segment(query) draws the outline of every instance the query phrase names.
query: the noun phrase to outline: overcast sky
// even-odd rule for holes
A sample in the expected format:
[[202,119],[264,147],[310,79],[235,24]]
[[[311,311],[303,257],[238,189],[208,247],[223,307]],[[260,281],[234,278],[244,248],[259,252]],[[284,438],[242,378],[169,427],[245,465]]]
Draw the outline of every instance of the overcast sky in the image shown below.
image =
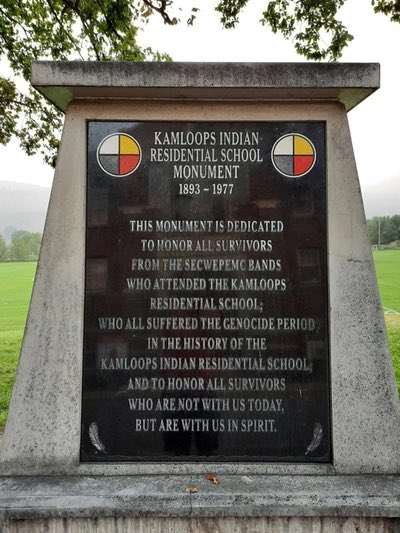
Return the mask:
[[[399,53],[400,49],[400,24],[391,23],[387,16],[374,14],[369,0],[348,0],[341,12],[342,19],[355,39],[345,51],[341,61],[356,62],[379,62],[381,66],[381,89],[349,113],[349,117],[354,149],[362,188],[370,215],[381,214],[380,210],[384,208],[390,215],[400,210],[400,180],[398,128],[400,113],[399,91],[400,83]],[[216,2],[209,0],[174,0],[174,13],[182,18],[183,22],[175,27],[165,26],[159,17],[154,16],[140,35],[140,42],[144,45],[169,53],[175,61],[286,61],[305,61],[297,56],[291,43],[273,34],[258,22],[267,0],[250,0],[238,27],[233,30],[222,30],[217,14],[213,9]],[[38,157],[29,157],[22,154],[17,143],[13,142],[6,147],[0,147],[1,173],[0,179],[33,183],[39,185],[51,185],[53,173]],[[187,27],[185,21],[192,5],[202,8],[193,27]],[[178,6],[185,6],[180,12]],[[376,206],[371,205],[372,198]]]

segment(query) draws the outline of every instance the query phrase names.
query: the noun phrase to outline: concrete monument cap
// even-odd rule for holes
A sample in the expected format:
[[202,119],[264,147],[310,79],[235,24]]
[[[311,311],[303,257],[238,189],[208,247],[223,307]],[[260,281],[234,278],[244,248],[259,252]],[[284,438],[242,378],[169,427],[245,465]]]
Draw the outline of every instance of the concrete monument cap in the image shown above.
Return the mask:
[[141,98],[162,99],[176,98],[191,100],[212,98],[214,100],[262,100],[308,101],[329,100],[342,102],[348,112],[354,107],[380,87],[380,66],[376,63],[219,63],[115,62],[87,62],[83,61],[65,62],[39,61],[32,64],[32,85],[61,110],[65,111],[69,103],[75,99],[134,99]]

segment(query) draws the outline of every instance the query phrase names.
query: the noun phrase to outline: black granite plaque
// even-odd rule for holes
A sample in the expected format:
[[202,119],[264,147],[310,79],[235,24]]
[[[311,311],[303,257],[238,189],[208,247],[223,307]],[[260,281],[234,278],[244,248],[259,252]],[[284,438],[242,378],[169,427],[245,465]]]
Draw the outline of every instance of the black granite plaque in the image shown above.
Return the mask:
[[325,123],[317,122],[93,122],[88,123],[86,273],[81,461],[269,461],[308,463],[331,462],[326,213]]

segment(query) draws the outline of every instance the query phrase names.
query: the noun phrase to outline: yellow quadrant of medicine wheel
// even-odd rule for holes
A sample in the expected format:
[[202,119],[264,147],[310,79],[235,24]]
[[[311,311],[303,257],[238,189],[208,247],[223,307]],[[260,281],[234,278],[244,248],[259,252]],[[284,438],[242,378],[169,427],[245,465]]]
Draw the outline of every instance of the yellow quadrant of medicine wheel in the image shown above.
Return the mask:
[[120,155],[139,155],[139,149],[137,144],[130,138],[124,135],[120,135],[120,142],[119,151]]
[[302,137],[296,135],[294,139],[294,154],[297,155],[313,155],[314,153],[313,148],[309,141],[305,139]]

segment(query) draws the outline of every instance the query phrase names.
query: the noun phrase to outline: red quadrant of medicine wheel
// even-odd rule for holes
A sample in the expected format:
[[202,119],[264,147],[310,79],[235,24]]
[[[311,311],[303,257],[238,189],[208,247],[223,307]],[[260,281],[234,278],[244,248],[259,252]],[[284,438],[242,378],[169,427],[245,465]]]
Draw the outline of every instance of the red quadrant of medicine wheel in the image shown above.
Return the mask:
[[303,174],[308,171],[311,167],[314,161],[314,155],[295,155],[294,158],[294,175],[299,175]]
[[137,153],[133,155],[120,155],[119,158],[119,173],[123,175],[124,174],[126,174],[130,172],[138,165],[140,157]]

